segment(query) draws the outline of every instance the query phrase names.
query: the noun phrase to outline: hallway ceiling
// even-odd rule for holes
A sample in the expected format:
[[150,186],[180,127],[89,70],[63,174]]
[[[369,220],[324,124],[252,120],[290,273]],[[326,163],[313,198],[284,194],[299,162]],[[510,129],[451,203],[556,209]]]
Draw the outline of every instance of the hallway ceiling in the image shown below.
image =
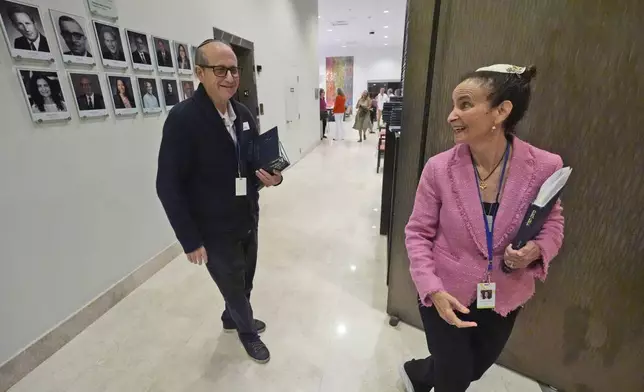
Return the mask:
[[[406,0],[319,0],[318,4],[319,26],[319,45],[321,50],[325,50],[345,47],[350,48],[379,48],[389,46],[402,46],[404,31]],[[374,34],[370,35],[371,30]]]

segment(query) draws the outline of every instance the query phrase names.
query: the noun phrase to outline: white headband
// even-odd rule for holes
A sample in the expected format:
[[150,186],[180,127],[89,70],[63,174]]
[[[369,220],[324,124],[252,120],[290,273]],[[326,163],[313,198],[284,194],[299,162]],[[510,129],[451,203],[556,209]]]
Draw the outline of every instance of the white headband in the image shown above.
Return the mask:
[[526,68],[508,64],[496,64],[494,65],[488,66],[477,69],[476,72],[485,71],[501,73],[515,74],[519,75],[525,72]]

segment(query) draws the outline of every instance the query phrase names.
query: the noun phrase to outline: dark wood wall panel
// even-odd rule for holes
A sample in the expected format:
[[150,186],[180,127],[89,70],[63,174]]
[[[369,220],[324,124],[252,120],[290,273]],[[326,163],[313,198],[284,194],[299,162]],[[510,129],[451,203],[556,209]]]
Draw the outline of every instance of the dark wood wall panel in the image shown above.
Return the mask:
[[404,88],[403,119],[397,163],[398,167],[392,221],[392,230],[388,235],[392,236],[391,263],[389,270],[388,312],[399,317],[409,323],[420,326],[420,318],[415,298],[415,290],[409,274],[404,238],[404,228],[413,207],[413,201],[419,177],[419,166],[424,158],[423,144],[427,127],[429,104],[426,98],[430,87],[429,71],[431,63],[432,25],[434,18],[434,10],[438,0],[408,0],[408,10]]
[[[442,2],[432,94],[424,99],[430,106],[426,135],[425,159],[452,146],[453,141],[446,119],[451,107],[451,93],[461,75],[478,67],[494,63],[535,64],[538,70],[531,107],[519,130],[519,136],[538,146],[560,154],[574,169],[572,180],[563,197],[567,222],[564,250],[554,264],[546,284],[538,286],[537,293],[520,317],[514,333],[501,359],[502,364],[534,378],[570,391],[583,392],[644,392],[644,164],[644,2],[640,0],[552,0],[530,1],[502,0],[452,0]],[[408,312],[415,308],[414,291],[392,286],[399,304],[406,300]],[[397,222],[407,221],[411,197],[401,190],[395,207],[402,206]],[[405,269],[409,262],[400,250],[390,270]],[[418,326],[418,315],[413,315],[408,321]],[[414,86],[414,80],[410,76],[404,86]],[[398,172],[415,172],[417,165]],[[394,238],[394,248],[403,238]]]

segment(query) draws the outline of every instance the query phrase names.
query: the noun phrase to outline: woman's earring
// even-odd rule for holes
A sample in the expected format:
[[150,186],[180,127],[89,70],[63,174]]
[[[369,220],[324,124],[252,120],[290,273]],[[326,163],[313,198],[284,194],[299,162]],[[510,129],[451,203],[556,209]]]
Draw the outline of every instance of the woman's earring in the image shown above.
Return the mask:
[[492,131],[496,131],[496,126],[493,126],[492,129]]

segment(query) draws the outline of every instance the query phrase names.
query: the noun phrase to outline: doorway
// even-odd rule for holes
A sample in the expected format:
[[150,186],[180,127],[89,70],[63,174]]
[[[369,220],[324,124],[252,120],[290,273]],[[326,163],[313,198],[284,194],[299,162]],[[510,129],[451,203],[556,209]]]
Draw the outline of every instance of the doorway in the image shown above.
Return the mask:
[[240,70],[239,89],[233,98],[246,106],[255,116],[258,129],[261,129],[260,122],[260,107],[258,98],[254,57],[254,43],[216,28],[213,28],[213,35],[215,39],[221,41],[230,45],[237,57]]
[[402,84],[400,80],[369,80],[367,82],[369,95],[373,98],[379,94],[381,88],[384,88],[387,92],[390,88],[394,91],[401,88]]

